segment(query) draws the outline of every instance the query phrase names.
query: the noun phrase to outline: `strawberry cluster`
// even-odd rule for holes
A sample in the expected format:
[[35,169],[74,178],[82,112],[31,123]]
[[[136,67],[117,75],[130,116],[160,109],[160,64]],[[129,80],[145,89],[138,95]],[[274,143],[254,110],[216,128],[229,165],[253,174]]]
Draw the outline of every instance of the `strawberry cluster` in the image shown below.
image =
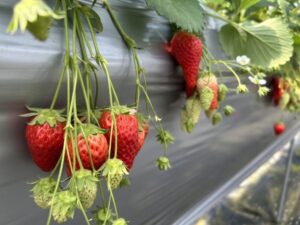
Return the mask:
[[[300,79],[298,78],[284,77],[277,76],[272,79],[271,83],[272,87],[272,99],[274,103],[275,106],[280,108],[283,112],[287,112],[296,114],[300,112]],[[274,131],[276,135],[278,135],[282,134],[285,130],[285,124],[281,121],[274,124]]]
[[[201,111],[204,110],[208,118],[212,120],[212,124],[216,125],[222,121],[222,114],[217,110],[221,108],[221,102],[225,100],[228,90],[227,86],[223,84],[218,84],[217,78],[212,71],[206,69],[200,72],[200,66],[203,49],[203,45],[201,39],[195,35],[184,31],[177,31],[174,35],[169,43],[165,48],[167,52],[171,54],[182,68],[185,82],[185,88],[187,99],[185,107],[181,110],[181,126],[183,130],[190,133],[198,122],[199,120]],[[227,105],[223,107],[224,116],[230,116],[234,111],[233,107]]]
[[[93,206],[99,191],[101,198],[101,206],[94,211],[94,221],[98,224],[127,225],[127,221],[119,216],[114,194],[114,190],[129,183],[127,178],[134,165],[134,161],[143,147],[149,132],[150,122],[157,133],[157,141],[163,145],[163,155],[158,157],[155,163],[159,170],[166,170],[171,167],[167,155],[168,147],[174,140],[173,136],[168,131],[164,129],[160,119],[157,115],[147,90],[145,71],[142,67],[138,56],[136,43],[127,35],[118,22],[107,1],[103,1],[104,5],[121,36],[132,53],[136,74],[136,98],[131,107],[121,104],[107,67],[107,62],[102,55],[99,50],[95,32],[99,31],[99,16],[92,8],[76,0],[72,1],[61,0],[56,6],[57,10],[61,10],[60,17],[64,19],[64,28],[66,44],[63,67],[52,102],[49,108],[27,108],[32,111],[22,116],[30,118],[26,127],[25,136],[29,151],[35,164],[43,171],[52,173],[48,176],[35,181],[32,191],[35,204],[44,209],[49,209],[47,225],[50,225],[52,219],[59,223],[65,222],[73,218],[77,208],[83,213],[86,224],[90,225],[90,220],[87,210]],[[106,76],[109,101],[109,106],[97,107],[98,82],[97,72],[101,68]],[[64,81],[66,83],[67,97],[64,111],[55,108]],[[28,12],[32,11],[30,2],[34,5],[44,3],[40,0],[34,2],[25,0]],[[143,93],[146,107],[147,113],[142,112],[140,105]],[[79,93],[83,93],[84,105],[79,105]],[[41,22],[39,17],[34,17],[36,23]],[[105,183],[107,195],[104,194],[103,183]],[[68,32],[72,23],[72,35]],[[65,180],[63,171],[67,171]]]

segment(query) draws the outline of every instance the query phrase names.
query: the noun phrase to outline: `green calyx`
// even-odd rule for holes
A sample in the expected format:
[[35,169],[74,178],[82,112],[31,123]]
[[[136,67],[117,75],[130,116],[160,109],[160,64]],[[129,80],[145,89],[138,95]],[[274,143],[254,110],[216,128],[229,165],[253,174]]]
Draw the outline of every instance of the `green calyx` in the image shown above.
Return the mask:
[[231,106],[230,105],[226,105],[223,110],[224,110],[224,115],[226,116],[230,116],[234,113],[235,109]]
[[106,131],[93,124],[81,124],[78,128],[78,132],[83,134],[83,136],[87,138],[88,137],[92,135],[103,134],[107,133],[106,132]]
[[136,109],[135,108],[131,108],[125,105],[114,105],[114,106],[107,108],[104,109],[104,111],[108,111],[112,112],[116,115],[125,114],[130,115],[128,114],[133,115],[137,114],[136,113]]
[[70,189],[75,195],[77,190],[78,191],[79,199],[84,209],[85,208],[90,208],[93,204],[96,198],[97,194],[97,185],[98,179],[94,176],[90,170],[80,169],[82,170],[75,171],[73,177],[72,176],[73,181],[71,182]]
[[225,100],[226,98],[227,92],[228,94],[228,89],[226,85],[224,84],[220,84],[218,90],[218,101],[220,102]]
[[118,219],[113,221],[112,224],[113,225],[127,225],[127,223],[125,219],[121,218]]
[[200,98],[201,106],[205,109],[203,110],[208,110],[210,107],[214,97],[214,94],[212,90],[207,86],[205,87],[201,90],[199,94],[200,94]]
[[175,139],[172,134],[168,131],[161,129],[159,129],[156,136],[157,137],[157,141],[162,144],[168,145],[174,142]]
[[214,114],[212,118],[212,124],[215,125],[219,124],[222,120],[222,116],[221,113],[218,112]]
[[99,208],[95,211],[93,211],[94,219],[95,220],[97,225],[101,225],[105,222],[103,221],[111,221],[113,214],[111,210],[107,208]]
[[57,194],[51,202],[53,205],[52,217],[57,223],[61,223],[65,222],[69,219],[73,219],[75,211],[75,209],[77,205],[77,200],[76,195],[72,192],[68,190],[60,192],[57,193]]
[[242,84],[241,84],[237,86],[236,91],[236,92],[241,94],[249,92],[249,91],[246,85]]
[[54,179],[50,178],[46,177],[48,178],[43,178],[39,180],[35,183],[33,189],[30,191],[32,191],[34,200],[37,205],[42,208],[45,209],[50,207],[50,202],[53,196],[53,194],[55,190],[56,182]]
[[159,170],[165,171],[171,168],[171,166],[168,158],[164,156],[159,157],[156,161],[156,166],[157,166]]
[[123,161],[119,159],[115,158],[111,159],[109,159],[104,163],[102,174],[106,181],[108,186],[108,188],[115,189],[119,187],[122,180],[125,175],[128,175],[128,172],[126,167]]
[[32,125],[42,125],[46,123],[48,123],[51,127],[55,127],[58,122],[64,122],[67,120],[60,114],[64,112],[64,110],[54,110],[48,109],[34,108],[26,107],[31,111],[33,111],[31,113],[20,115],[23,117],[29,117],[36,116],[27,124]]

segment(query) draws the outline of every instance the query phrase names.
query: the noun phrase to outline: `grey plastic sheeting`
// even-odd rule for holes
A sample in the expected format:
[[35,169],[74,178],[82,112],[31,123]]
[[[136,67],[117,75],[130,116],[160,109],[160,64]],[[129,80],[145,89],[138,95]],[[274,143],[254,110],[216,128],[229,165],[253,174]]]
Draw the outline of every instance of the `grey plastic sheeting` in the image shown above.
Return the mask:
[[[155,133],[152,129],[145,146],[137,158],[130,177],[132,186],[116,191],[117,199],[121,215],[126,218],[134,225],[167,225],[172,224],[193,206],[208,197],[274,141],[275,137],[272,132],[272,125],[279,117],[278,111],[258,100],[255,95],[229,96],[228,103],[236,106],[236,113],[217,127],[212,127],[209,121],[202,116],[201,122],[192,134],[188,135],[179,130],[179,112],[185,101],[182,77],[171,59],[162,51],[162,45],[170,32],[167,23],[153,12],[142,8],[142,4],[127,6],[123,1],[113,2],[113,7],[129,35],[134,37],[143,50],[139,51],[143,65],[147,71],[149,89],[153,102],[167,129],[172,131],[177,139],[169,151],[173,169],[167,172],[159,172],[155,167],[153,162],[161,152],[161,146],[155,142]],[[27,33],[10,36],[5,33],[11,14],[11,5],[16,1],[6,0],[0,2],[0,149],[0,225],[20,225],[45,224],[48,211],[37,208],[30,197],[31,181],[46,175],[38,170],[31,160],[25,145],[24,136],[25,119],[17,116],[25,112],[24,105],[44,107],[49,105],[61,65],[63,49],[63,30],[61,24],[57,24],[52,28],[49,39],[44,43],[38,42]],[[109,63],[109,69],[122,103],[129,104],[134,100],[134,74],[130,54],[117,33],[104,9],[97,6],[104,24],[104,31],[97,36],[101,51]],[[107,102],[107,89],[103,74],[100,72],[101,84],[101,100],[98,104],[104,106]],[[74,221],[65,224],[84,224],[81,214],[77,212]],[[217,38],[212,31],[208,31],[208,43],[215,43]],[[216,46],[211,46],[214,53],[221,52]],[[59,103],[63,106],[63,100]]]

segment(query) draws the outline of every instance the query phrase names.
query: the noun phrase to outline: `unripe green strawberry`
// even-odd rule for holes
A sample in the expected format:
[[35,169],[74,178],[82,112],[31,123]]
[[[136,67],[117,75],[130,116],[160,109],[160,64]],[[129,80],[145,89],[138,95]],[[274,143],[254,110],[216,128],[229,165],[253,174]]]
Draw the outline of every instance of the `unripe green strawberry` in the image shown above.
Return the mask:
[[[197,82],[197,89],[200,95],[200,100],[202,103],[201,97],[201,93],[206,87],[210,89],[213,93],[213,99],[210,101],[211,103],[210,107],[206,110],[213,110],[217,109],[218,105],[218,86],[217,79],[213,74],[206,72],[202,72],[204,73],[201,73],[199,78]],[[207,102],[210,100],[210,96],[209,95],[207,101],[205,98],[203,101]],[[204,97],[206,97],[205,94]],[[206,107],[206,104],[205,105]]]
[[32,190],[35,203],[40,207],[44,209],[49,208],[51,199],[52,199],[56,184],[56,181],[52,179],[47,177],[48,178],[43,178],[37,181],[34,186]]
[[231,114],[235,111],[234,108],[229,105],[226,105],[224,108],[224,115],[226,116],[228,116],[233,115]]
[[93,211],[94,219],[95,220],[97,225],[103,225],[105,221],[108,222],[106,221],[111,221],[112,215],[113,215],[110,209],[104,208],[98,208],[97,210]]
[[219,124],[222,120],[222,116],[221,113],[218,112],[214,114],[212,118],[212,124],[215,125]]
[[61,223],[65,222],[69,219],[73,219],[75,211],[75,209],[77,204],[77,200],[76,195],[69,190],[65,190],[67,191],[58,192],[56,196],[54,197],[53,202],[53,209],[52,214],[53,218],[57,223]]
[[289,94],[290,93],[284,92],[279,101],[279,105],[280,109],[285,109],[290,101],[291,97]]
[[84,209],[90,208],[93,204],[96,198],[97,194],[97,185],[98,179],[94,176],[93,176],[91,171],[89,170],[84,169],[76,171],[75,170],[73,177],[71,178],[75,180],[71,183],[71,191],[76,194],[76,190],[78,191],[79,199]]
[[228,89],[226,85],[222,84],[219,85],[218,94],[218,99],[220,102],[225,100],[226,96],[228,92]]
[[128,174],[128,172],[125,165],[122,160],[115,158],[107,160],[104,166],[102,174],[104,177],[106,181],[109,188],[114,189],[118,188],[124,176]]
[[118,219],[114,221],[113,221],[112,225],[127,225],[127,222],[122,218],[120,218]]
[[182,130],[186,132],[191,133],[193,129],[198,122],[200,117],[201,109],[201,104],[200,99],[196,96],[195,95],[187,99],[186,105],[181,111],[180,118],[180,122]]
[[204,87],[199,93],[200,95],[200,99],[201,105],[204,109],[205,110],[209,110],[214,97],[214,94],[212,90],[208,87]]

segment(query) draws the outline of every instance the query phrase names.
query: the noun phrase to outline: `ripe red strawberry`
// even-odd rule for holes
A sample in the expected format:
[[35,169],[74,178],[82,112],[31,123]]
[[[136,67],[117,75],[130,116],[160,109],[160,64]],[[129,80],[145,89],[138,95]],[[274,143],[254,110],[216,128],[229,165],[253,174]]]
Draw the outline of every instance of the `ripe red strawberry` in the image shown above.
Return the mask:
[[281,79],[282,78],[276,77],[273,80],[273,92],[272,92],[274,103],[277,106],[278,105],[282,96],[284,92],[284,90],[280,87]]
[[187,32],[180,31],[175,33],[169,44],[166,49],[177,61],[182,67],[186,84],[186,93],[188,97],[192,95],[196,87],[199,67],[202,55],[202,41],[196,36]]
[[[33,109],[36,115],[26,127],[26,138],[27,144],[33,160],[40,169],[47,172],[52,170],[55,166],[59,159],[62,151],[64,140],[64,129],[65,125],[64,118],[61,117],[58,111],[45,109]],[[31,113],[27,115],[32,115]]]
[[[117,136],[118,145],[117,146],[117,158],[121,159],[125,164],[130,171],[133,164],[134,159],[137,153],[138,143],[138,120],[136,115],[131,115],[125,110],[115,114],[116,123],[118,135]],[[109,131],[106,134],[107,141],[109,142],[110,138],[110,132],[112,124],[112,117],[110,111],[105,111],[100,118],[99,121],[100,127]],[[115,132],[113,128],[112,133],[112,156],[114,155],[115,147]]]
[[[100,129],[93,125],[89,124],[83,126],[84,136],[82,132],[79,133],[77,139],[78,143],[78,150],[79,154],[82,164],[85,169],[92,170],[92,164],[90,159],[90,155],[93,161],[94,168],[99,169],[107,159],[108,155],[108,144],[106,139],[104,135]],[[67,169],[67,174],[69,175],[71,174],[70,169],[70,164],[72,167],[74,160],[73,162],[74,152],[75,146],[72,146],[76,143],[70,140],[68,144],[68,150],[70,157],[70,161],[66,153]],[[76,171],[80,168],[76,158]]]
[[280,134],[284,133],[285,129],[285,124],[281,122],[278,122],[274,124],[274,131],[276,135],[280,135]]
[[[212,74],[206,74],[204,75],[198,79],[197,84],[197,89],[200,95],[201,104],[203,105],[204,103],[204,109],[213,111],[213,110],[217,109],[218,105],[218,99],[219,89],[217,81],[217,78]],[[207,98],[209,100],[207,104],[206,102]],[[212,96],[208,96],[211,95],[212,93]],[[208,90],[209,92],[206,91]]]

